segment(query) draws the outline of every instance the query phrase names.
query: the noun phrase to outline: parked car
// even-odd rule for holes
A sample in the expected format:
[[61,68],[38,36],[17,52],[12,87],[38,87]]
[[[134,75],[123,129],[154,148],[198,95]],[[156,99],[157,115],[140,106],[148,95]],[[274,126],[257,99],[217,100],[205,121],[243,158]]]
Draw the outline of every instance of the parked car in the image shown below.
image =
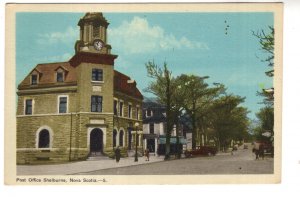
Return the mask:
[[264,143],[263,146],[264,150],[264,154],[268,154],[272,157],[274,157],[274,146],[272,144],[268,143]]
[[188,150],[185,151],[185,156],[187,157],[202,156],[200,155],[205,156],[216,155],[217,151],[217,148],[214,146],[197,146],[196,149]]

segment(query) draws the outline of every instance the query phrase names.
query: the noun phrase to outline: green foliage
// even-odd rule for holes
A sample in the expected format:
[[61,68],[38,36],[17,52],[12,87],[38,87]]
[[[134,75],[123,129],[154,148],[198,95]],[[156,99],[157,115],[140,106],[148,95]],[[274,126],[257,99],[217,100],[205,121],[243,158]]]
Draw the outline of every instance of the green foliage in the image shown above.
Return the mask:
[[274,64],[274,35],[275,31],[273,27],[271,26],[269,26],[270,33],[266,34],[263,29],[261,31],[256,33],[252,32],[254,36],[256,36],[259,40],[259,42],[261,46],[261,50],[265,52],[267,55],[268,56],[262,59],[263,62],[267,62],[269,67],[272,67],[272,69],[265,72],[266,75],[270,77],[273,77],[274,75],[274,68],[273,70]]
[[[269,88],[271,89],[262,89],[262,91],[257,93],[258,96],[262,96],[264,98],[263,103],[266,106],[260,110],[256,115],[259,121],[259,126],[257,126],[254,130],[256,139],[265,141],[272,140],[272,139],[274,137],[266,137],[262,135],[263,133],[270,132],[272,136],[274,136],[274,130],[273,132],[274,122],[274,88]],[[262,50],[268,54],[268,56],[261,61],[266,62],[267,62],[269,67],[272,67],[272,69],[266,72],[265,72],[267,76],[272,77],[274,76],[274,37],[275,31],[273,27],[269,26],[270,33],[266,34],[262,29],[262,31],[257,33],[253,33],[259,40],[259,42],[261,46],[261,50]]]
[[168,142],[173,125],[177,125],[180,117],[184,112],[191,118],[192,132],[193,136],[192,141],[192,147],[195,148],[197,140],[202,145],[202,140],[196,138],[198,136],[207,135],[217,141],[223,147],[228,144],[231,140],[242,140],[248,136],[247,132],[248,128],[247,109],[238,105],[245,100],[239,96],[226,95],[226,87],[222,84],[216,83],[215,82],[211,88],[205,81],[209,76],[199,77],[201,76],[182,74],[176,78],[172,77],[171,72],[168,68],[166,63],[164,63],[163,67],[160,67],[153,62],[148,62],[146,65],[148,76],[154,79],[149,85],[146,91],[150,92],[157,96],[159,102],[166,106],[167,125],[166,134],[166,154],[165,159],[169,158],[169,142]]
[[274,104],[274,90],[273,88],[269,89],[273,91],[269,92],[265,90],[267,89],[262,89],[262,91],[261,92],[257,92],[257,96],[262,96],[263,98],[263,102],[261,103],[267,106],[273,106]]
[[[182,107],[189,116],[191,117],[193,138],[192,141],[192,147],[195,148],[196,146],[196,136],[199,136],[199,133],[205,133],[208,127],[208,121],[207,116],[212,100],[225,90],[224,86],[221,85],[211,88],[208,85],[204,80],[210,77],[207,76],[199,77],[201,76],[181,74],[176,79],[178,90],[180,92],[181,104]],[[201,139],[200,142],[201,144]]]
[[263,136],[262,134],[266,132],[270,132],[271,133],[271,137],[274,136],[274,108],[269,106],[265,106],[267,107],[262,108],[256,115],[259,121],[259,125],[255,128],[254,132],[255,132],[256,139],[259,140],[267,141],[272,140],[270,139],[272,138]]
[[242,140],[248,137],[248,128],[249,122],[247,117],[248,111],[246,108],[238,106],[243,102],[245,98],[241,98],[240,96],[229,95],[225,95],[220,97],[214,101],[211,107],[211,127],[212,127],[220,147],[226,149],[229,144],[232,140]]
[[157,65],[153,62],[150,62],[146,63],[146,67],[148,74],[148,76],[154,79],[149,85],[146,91],[150,92],[157,96],[159,102],[165,105],[166,107],[166,114],[167,118],[166,127],[166,147],[165,160],[168,160],[170,157],[169,152],[170,154],[170,144],[171,130],[172,132],[174,122],[172,120],[172,111],[171,111],[174,105],[172,98],[174,98],[174,94],[176,86],[175,87],[176,83],[175,83],[170,71],[169,70],[165,61],[163,67],[164,68],[162,68]]
[[[262,31],[256,33],[252,32],[254,36],[255,36],[259,39],[260,47],[261,45],[261,50],[267,54],[267,56],[260,61],[262,61],[267,63],[268,67],[271,67],[272,69],[265,72],[265,74],[269,77],[273,77],[274,75],[274,37],[275,31],[273,27],[271,26],[269,26],[269,31],[270,31],[267,35],[264,30],[260,30]],[[263,88],[261,92],[257,92],[257,95],[260,96],[264,97],[264,99],[262,103],[268,106],[273,106],[274,102],[274,91],[272,92],[268,92],[264,89]]]

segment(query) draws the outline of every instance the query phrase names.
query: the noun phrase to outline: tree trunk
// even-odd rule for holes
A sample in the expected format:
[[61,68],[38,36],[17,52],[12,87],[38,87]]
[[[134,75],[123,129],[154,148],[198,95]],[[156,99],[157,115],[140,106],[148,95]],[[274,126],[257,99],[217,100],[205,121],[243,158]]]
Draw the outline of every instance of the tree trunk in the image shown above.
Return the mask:
[[197,104],[193,103],[192,116],[192,149],[196,149],[196,140],[197,136],[196,125],[196,118],[195,111],[196,105]]
[[166,143],[165,156],[164,160],[169,160],[170,158],[170,141],[172,128],[171,117],[171,100],[170,85],[170,81],[169,74],[167,73],[165,73],[166,81],[166,115],[167,126],[166,131]]
[[181,157],[181,152],[179,146],[179,127],[178,129],[179,125],[178,121],[179,123],[178,116],[176,116],[176,149],[177,159],[180,159]]

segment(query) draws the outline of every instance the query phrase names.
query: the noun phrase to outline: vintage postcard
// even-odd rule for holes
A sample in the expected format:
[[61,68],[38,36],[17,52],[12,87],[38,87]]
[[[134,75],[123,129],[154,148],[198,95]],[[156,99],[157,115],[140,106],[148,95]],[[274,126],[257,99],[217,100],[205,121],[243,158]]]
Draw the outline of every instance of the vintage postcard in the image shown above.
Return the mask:
[[5,143],[5,183],[22,185],[67,184],[195,184],[218,183],[281,183],[281,105],[282,83],[282,37],[283,3],[237,3],[211,4],[186,4],[6,4],[6,35]]

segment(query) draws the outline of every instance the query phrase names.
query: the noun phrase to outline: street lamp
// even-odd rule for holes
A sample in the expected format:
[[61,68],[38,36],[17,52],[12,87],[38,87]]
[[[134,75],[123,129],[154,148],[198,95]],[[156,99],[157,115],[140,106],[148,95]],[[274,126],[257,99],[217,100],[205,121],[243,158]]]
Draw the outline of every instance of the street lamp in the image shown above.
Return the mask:
[[135,158],[134,162],[138,162],[137,146],[138,134],[137,136],[138,132],[139,123],[137,122],[135,123],[136,131],[136,135],[135,146],[136,144],[135,151]]

